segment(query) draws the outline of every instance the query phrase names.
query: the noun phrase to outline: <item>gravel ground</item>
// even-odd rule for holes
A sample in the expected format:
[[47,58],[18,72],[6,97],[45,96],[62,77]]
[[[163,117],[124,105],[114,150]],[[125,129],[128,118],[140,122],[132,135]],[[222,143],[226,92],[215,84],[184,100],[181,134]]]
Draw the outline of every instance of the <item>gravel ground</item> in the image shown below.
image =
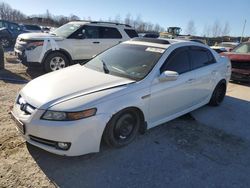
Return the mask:
[[[115,149],[107,148],[104,144],[98,154],[91,154],[78,157],[64,157],[51,154],[28,144],[26,144],[16,130],[15,126],[8,113],[18,91],[23,87],[25,82],[41,74],[40,70],[27,70],[21,65],[11,61],[11,63],[6,63],[6,70],[0,70],[0,77],[23,80],[23,82],[15,83],[9,80],[0,80],[0,168],[0,187],[220,187],[246,187],[250,187],[250,181],[249,177],[250,171],[250,141],[228,129],[219,128],[206,122],[206,117],[202,115],[203,119],[194,119],[192,115],[187,115],[147,131],[144,135],[139,135],[133,143],[126,147]],[[221,119],[231,118],[236,113],[238,119],[245,114],[240,115],[241,106],[235,103],[230,112],[230,116],[220,116]],[[250,125],[247,127],[247,122],[237,119],[238,130],[241,125],[250,131]],[[229,84],[229,91],[239,89],[244,86],[235,84]],[[195,118],[200,116],[199,112],[206,113],[206,107],[195,112]],[[241,97],[241,103],[248,104],[247,108],[249,108],[249,100],[243,100],[245,96]],[[217,108],[217,114],[225,110],[223,106]],[[226,97],[225,104],[231,104],[230,100]],[[250,87],[245,87],[245,91],[250,93]],[[236,121],[232,118],[232,122]]]

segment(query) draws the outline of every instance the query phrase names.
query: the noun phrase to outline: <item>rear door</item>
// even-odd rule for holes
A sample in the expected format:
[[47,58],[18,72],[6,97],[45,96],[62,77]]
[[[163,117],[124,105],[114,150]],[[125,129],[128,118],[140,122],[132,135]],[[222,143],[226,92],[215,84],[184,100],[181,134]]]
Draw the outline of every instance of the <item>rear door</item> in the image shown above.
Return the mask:
[[218,72],[216,64],[216,61],[212,54],[208,49],[201,47],[195,46],[191,46],[193,47],[189,47],[189,55],[190,53],[192,72],[194,73],[195,77],[195,78],[192,82],[193,86],[194,94],[193,96],[195,104],[199,104],[199,103],[203,102],[210,97],[212,88],[214,84],[215,79]]

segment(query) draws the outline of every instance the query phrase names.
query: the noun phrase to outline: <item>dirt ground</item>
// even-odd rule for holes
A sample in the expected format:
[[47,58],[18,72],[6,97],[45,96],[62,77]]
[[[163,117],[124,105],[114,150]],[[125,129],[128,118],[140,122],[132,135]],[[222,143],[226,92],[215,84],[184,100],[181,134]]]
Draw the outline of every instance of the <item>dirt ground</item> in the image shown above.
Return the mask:
[[[18,133],[13,122],[10,118],[9,112],[18,91],[24,86],[26,82],[43,73],[39,70],[26,70],[26,68],[9,59],[5,70],[0,70],[0,78],[6,78],[0,82],[0,187],[115,187],[228,187],[250,187],[250,182],[249,178],[250,170],[250,164],[249,160],[250,156],[250,141],[246,140],[238,135],[218,129],[196,120],[191,116],[187,115],[153,129],[143,135],[139,135],[135,142],[126,147],[119,149],[111,149],[104,146],[100,153],[71,158],[58,156],[51,154],[25,143],[25,142]],[[235,84],[230,84],[230,88],[239,87]],[[12,79],[18,79],[18,83],[13,81]],[[226,103],[230,101],[226,98]]]
[[26,68],[19,64],[13,63],[6,64],[6,70],[0,70],[0,76],[9,79],[16,79],[24,82],[15,83],[11,80],[0,81],[0,133],[1,131],[0,140],[0,187],[54,187],[53,183],[50,181],[37,165],[32,157],[27,150],[26,144],[25,142],[18,133],[9,115],[10,107],[12,105],[18,91],[23,87],[25,82],[31,79],[30,75],[26,73]]

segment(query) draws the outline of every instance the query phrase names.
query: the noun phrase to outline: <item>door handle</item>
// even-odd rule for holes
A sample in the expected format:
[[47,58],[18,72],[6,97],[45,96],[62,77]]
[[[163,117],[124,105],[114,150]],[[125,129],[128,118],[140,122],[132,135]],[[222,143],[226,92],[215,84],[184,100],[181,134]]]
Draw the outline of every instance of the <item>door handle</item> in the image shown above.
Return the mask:
[[92,43],[96,44],[99,44],[101,42],[96,41]]
[[189,79],[185,82],[188,83],[192,83],[196,80],[193,78],[191,79]]
[[212,75],[214,75],[218,72],[215,70],[214,70],[212,71]]

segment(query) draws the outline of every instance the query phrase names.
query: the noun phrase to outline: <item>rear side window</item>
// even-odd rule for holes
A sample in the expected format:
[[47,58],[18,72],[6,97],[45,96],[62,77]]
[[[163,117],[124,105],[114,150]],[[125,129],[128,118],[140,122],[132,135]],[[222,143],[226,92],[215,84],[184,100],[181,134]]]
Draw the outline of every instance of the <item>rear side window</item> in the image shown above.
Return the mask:
[[100,38],[111,39],[117,39],[115,38],[119,39],[123,37],[121,35],[120,33],[116,28],[108,27],[100,27]]
[[25,25],[25,28],[28,30],[40,30],[42,29],[38,26],[34,25]]
[[129,37],[131,38],[138,37],[138,35],[136,31],[132,29],[124,29],[124,30]]
[[169,57],[161,68],[161,73],[167,70],[172,71],[178,72],[180,74],[190,71],[190,63],[188,51],[188,48],[184,47],[185,48],[182,48],[175,50],[171,53]]
[[191,47],[190,51],[190,55],[192,64],[192,68],[195,69],[203,67],[210,64],[215,63],[215,61],[213,55],[212,56],[211,52],[204,48],[198,47]]

